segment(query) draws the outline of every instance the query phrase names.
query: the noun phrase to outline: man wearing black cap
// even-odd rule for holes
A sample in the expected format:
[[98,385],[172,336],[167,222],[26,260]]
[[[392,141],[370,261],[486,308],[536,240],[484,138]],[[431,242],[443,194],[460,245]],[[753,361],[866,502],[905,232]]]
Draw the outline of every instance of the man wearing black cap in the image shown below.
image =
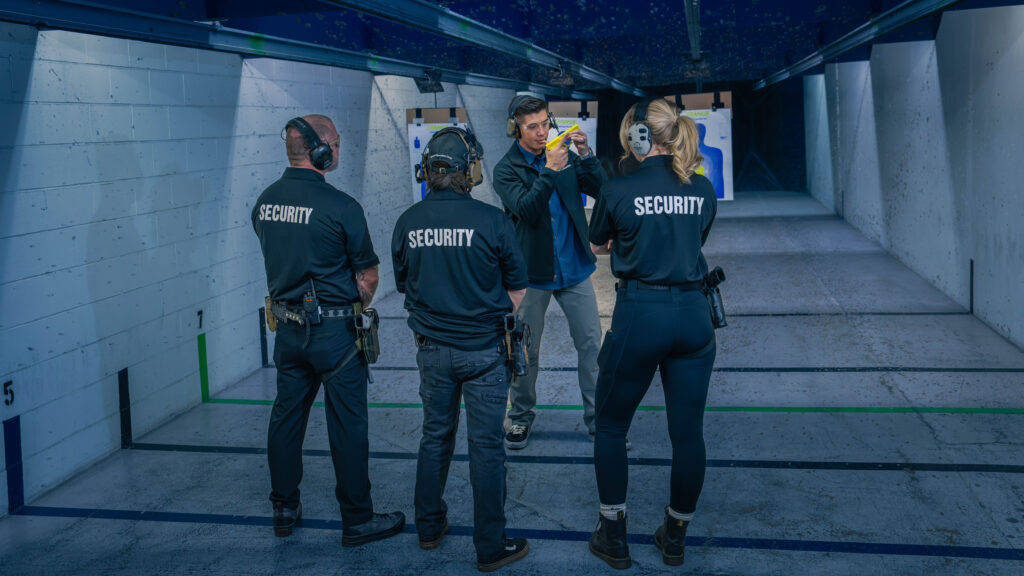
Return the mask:
[[546,312],[553,296],[564,311],[578,356],[578,378],[584,410],[583,419],[591,438],[595,435],[595,396],[598,367],[597,359],[602,337],[595,293],[590,278],[597,260],[589,248],[588,229],[581,193],[596,198],[605,179],[600,163],[589,148],[586,135],[577,131],[568,134],[566,140],[576,145],[579,155],[563,146],[545,149],[553,122],[544,100],[528,94],[519,94],[509,104],[507,134],[516,140],[494,169],[493,186],[513,221],[528,267],[529,287],[520,312],[533,333],[529,372],[512,386],[505,444],[510,450],[526,447],[535,416],[539,350]]
[[373,249],[362,207],[351,197],[325,182],[325,173],[336,169],[340,137],[331,119],[317,114],[291,119],[283,131],[290,167],[258,197],[251,216],[264,255],[269,294],[270,326],[277,326],[274,355],[277,372],[277,394],[270,418],[268,437],[268,458],[271,477],[274,531],[277,536],[289,536],[302,517],[299,486],[302,475],[302,445],[308,416],[322,381],[324,386],[329,441],[343,523],[342,546],[356,546],[400,533],[406,520],[401,512],[373,513],[368,470],[367,367],[356,353],[353,302],[368,306],[378,285],[378,258]]
[[525,264],[510,219],[498,209],[469,197],[470,188],[482,181],[479,164],[484,151],[472,134],[457,128],[446,128],[434,135],[425,149],[417,178],[427,182],[429,194],[399,217],[391,242],[397,290],[406,295],[405,304],[418,349],[417,358],[421,381],[420,390],[424,411],[423,432],[418,457],[415,493],[416,524],[421,549],[437,549],[448,529],[447,506],[443,498],[448,471],[454,450],[461,395],[466,405],[470,474],[474,505],[474,538],[479,570],[487,573],[524,557],[530,549],[525,538],[506,539],[504,510],[506,473],[502,426],[509,384],[508,358],[504,336],[504,315],[514,312],[523,298],[527,284]]

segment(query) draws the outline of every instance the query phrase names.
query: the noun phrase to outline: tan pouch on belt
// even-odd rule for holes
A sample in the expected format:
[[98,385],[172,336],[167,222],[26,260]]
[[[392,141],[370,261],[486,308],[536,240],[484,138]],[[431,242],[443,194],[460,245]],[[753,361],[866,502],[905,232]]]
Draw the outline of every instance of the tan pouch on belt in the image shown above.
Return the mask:
[[268,329],[272,332],[276,331],[277,323],[277,319],[272,310],[272,306],[273,302],[270,296],[265,296],[265,313],[266,321]]

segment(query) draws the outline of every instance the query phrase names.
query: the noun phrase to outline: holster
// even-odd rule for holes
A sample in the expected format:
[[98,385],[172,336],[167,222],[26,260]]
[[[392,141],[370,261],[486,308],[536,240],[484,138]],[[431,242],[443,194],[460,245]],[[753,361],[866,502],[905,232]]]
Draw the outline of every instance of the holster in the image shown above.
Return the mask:
[[269,295],[265,297],[265,306],[264,310],[267,327],[271,332],[275,332],[277,327],[277,318],[273,312],[273,300]]
[[380,347],[378,334],[379,322],[379,316],[376,310],[372,308],[363,308],[362,304],[358,302],[353,304],[354,320],[357,333],[356,340],[356,346],[367,364],[372,364],[377,362],[380,352]]
[[529,325],[513,314],[506,314],[504,318],[505,328],[505,346],[509,368],[514,378],[527,375],[529,368],[529,350],[532,340],[532,335]]

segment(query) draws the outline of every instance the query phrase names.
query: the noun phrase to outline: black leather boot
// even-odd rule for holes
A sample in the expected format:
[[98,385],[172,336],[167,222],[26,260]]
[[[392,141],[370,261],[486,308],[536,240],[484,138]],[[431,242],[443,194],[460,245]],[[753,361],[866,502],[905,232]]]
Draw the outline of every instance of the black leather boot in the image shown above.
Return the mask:
[[685,536],[689,522],[672,518],[666,506],[664,523],[656,531],[654,535],[655,545],[662,553],[664,563],[673,566],[683,565],[684,560]]
[[615,569],[628,569],[631,565],[631,559],[629,555],[627,540],[627,528],[626,517],[623,512],[619,512],[616,520],[609,520],[603,516],[599,516],[599,521],[589,541],[589,548],[592,553],[603,560]]

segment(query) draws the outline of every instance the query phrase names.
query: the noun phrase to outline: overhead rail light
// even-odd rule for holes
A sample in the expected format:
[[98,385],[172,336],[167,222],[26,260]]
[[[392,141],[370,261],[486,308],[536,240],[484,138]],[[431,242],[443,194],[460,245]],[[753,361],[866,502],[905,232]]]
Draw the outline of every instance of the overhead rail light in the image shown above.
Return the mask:
[[582,64],[567,59],[553,52],[432,3],[425,0],[321,0],[325,3],[362,12],[386,20],[398,23],[455,40],[475,45],[552,69],[562,71],[561,62],[566,61],[568,70],[573,76],[640,97],[647,95],[644,91]]
[[865,44],[869,43],[905,25],[955,4],[962,0],[909,0],[877,16],[835,41],[792,65],[762,79],[754,84],[754,91],[759,90],[811,69]]
[[[9,21],[39,27],[59,29],[233,53],[245,56],[274,58],[414,78],[423,78],[426,67],[422,64],[245,31],[75,0],[4,0],[0,7],[0,21]],[[433,68],[437,81],[478,86],[525,90],[547,95],[578,100],[597,98],[593,93],[493,76]]]

